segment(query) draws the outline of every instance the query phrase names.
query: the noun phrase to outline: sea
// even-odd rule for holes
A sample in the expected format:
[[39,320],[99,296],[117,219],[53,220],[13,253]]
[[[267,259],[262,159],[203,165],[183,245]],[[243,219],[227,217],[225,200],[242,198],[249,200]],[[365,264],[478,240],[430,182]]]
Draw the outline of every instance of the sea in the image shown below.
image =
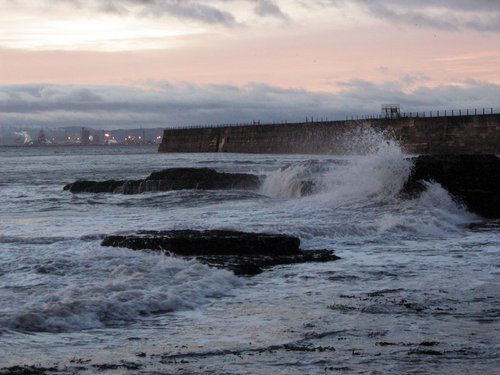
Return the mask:
[[[468,211],[435,182],[426,182],[426,190],[417,197],[402,197],[400,192],[413,164],[397,142],[373,134],[363,142],[366,152],[358,155],[268,155],[217,153],[158,154],[156,146],[132,147],[1,147],[0,157],[0,375],[21,369],[26,373],[79,374],[499,374],[500,364],[500,221],[483,219]],[[224,269],[211,268],[193,259],[185,259],[147,251],[101,247],[102,237],[108,234],[171,229],[224,229],[291,234],[300,237],[302,250],[330,249],[342,259],[332,262],[278,266],[251,277],[238,277]],[[71,194],[62,187],[79,179],[141,179],[155,171],[173,167],[210,167],[222,172],[254,173],[262,176],[261,188],[251,191],[238,190],[149,192],[137,195],[105,194]],[[299,183],[305,179],[315,182],[312,193],[302,197]]]

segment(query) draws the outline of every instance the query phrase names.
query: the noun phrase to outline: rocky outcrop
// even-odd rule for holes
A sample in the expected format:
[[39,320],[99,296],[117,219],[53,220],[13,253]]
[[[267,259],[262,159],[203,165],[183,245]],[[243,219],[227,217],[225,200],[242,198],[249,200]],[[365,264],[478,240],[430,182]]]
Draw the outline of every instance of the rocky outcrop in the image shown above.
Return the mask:
[[303,251],[299,249],[300,241],[298,237],[280,234],[254,233],[219,230],[196,231],[192,230],[174,230],[172,231],[141,231],[125,235],[110,235],[105,237],[101,244],[105,246],[124,247],[136,250],[145,249],[154,250],[186,257],[194,257],[201,262],[212,266],[229,269],[238,275],[252,275],[260,273],[263,269],[277,265],[310,262],[325,262],[340,259],[330,250],[313,250]]
[[260,184],[260,177],[252,174],[234,173],[222,173],[210,168],[170,168],[158,172],[154,172],[144,180],[118,180],[94,181],[80,180],[64,186],[64,190],[74,193],[112,193],[137,194],[149,191],[164,191],[188,189],[213,190],[220,189],[256,189]]
[[494,155],[479,155],[423,155],[414,159],[414,166],[411,174],[403,189],[403,193],[413,195],[425,189],[422,181],[436,181],[470,210],[486,218],[500,218],[500,158]]

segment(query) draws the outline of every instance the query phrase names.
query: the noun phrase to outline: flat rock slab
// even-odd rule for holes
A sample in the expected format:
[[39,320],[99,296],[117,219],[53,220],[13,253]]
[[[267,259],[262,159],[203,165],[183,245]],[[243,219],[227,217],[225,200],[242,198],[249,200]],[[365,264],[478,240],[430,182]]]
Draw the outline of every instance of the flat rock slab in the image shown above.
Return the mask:
[[299,238],[289,235],[217,230],[198,231],[190,230],[174,230],[172,231],[141,231],[125,235],[109,235],[104,238],[101,245],[105,246],[124,247],[136,250],[145,249],[154,250],[187,257],[194,257],[201,262],[212,266],[229,269],[238,275],[252,275],[260,273],[263,269],[278,265],[311,262],[325,262],[340,259],[330,250],[313,250],[303,251],[299,249],[300,243]]
[[218,172],[211,168],[170,168],[160,171],[151,173],[147,178],[138,180],[111,180],[101,181],[81,180],[65,185],[63,189],[75,193],[108,193],[139,194],[148,191],[166,191],[188,189],[213,190],[224,189],[257,189],[260,185],[260,179],[257,175],[241,173],[232,173]]
[[486,218],[500,218],[500,158],[494,155],[476,154],[478,155],[422,155],[414,159],[414,166],[411,174],[403,189],[403,193],[412,195],[426,189],[421,181],[434,181],[440,184],[470,210]]

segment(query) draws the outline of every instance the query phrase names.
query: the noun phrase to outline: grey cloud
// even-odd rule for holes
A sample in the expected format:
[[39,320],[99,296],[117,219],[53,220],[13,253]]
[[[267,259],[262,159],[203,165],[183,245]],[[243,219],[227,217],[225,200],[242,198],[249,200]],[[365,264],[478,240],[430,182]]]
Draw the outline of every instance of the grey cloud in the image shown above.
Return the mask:
[[124,15],[129,14],[129,10],[124,6],[121,4],[119,4],[114,1],[108,0],[103,0],[98,6],[98,10],[107,13],[111,13],[115,14]]
[[246,123],[256,120],[266,123],[289,121],[303,121],[306,116],[315,118],[344,119],[349,116],[378,114],[382,103],[399,103],[403,111],[420,111],[492,107],[500,103],[500,85],[471,81],[462,82],[460,86],[448,85],[431,88],[421,87],[407,93],[405,84],[400,82],[388,82],[381,84],[358,80],[343,83],[339,93],[312,92],[300,89],[285,89],[263,84],[252,84],[241,87],[226,85],[203,85],[159,83],[151,86],[147,90],[120,86],[89,86],[33,85],[0,86],[0,126],[43,127],[82,126],[106,129],[148,127],[152,128],[191,125]]
[[142,11],[141,14],[152,16],[158,16],[169,15],[181,18],[191,19],[201,21],[207,23],[221,24],[229,26],[235,24],[235,18],[231,13],[219,9],[213,6],[206,4],[187,1],[158,1],[149,3],[148,2]]
[[[335,7],[340,8],[347,5],[357,4],[373,17],[394,24],[407,25],[439,29],[454,30],[468,29],[483,32],[500,32],[500,1],[496,0],[350,0],[290,0],[278,6],[276,0],[238,0],[238,4],[249,7],[253,7],[255,13],[262,17],[272,17],[288,21],[286,10],[290,3],[299,4],[307,10],[319,7]],[[76,7],[96,9],[100,11],[118,14],[134,14],[138,16],[173,16],[181,19],[194,20],[210,24],[218,24],[228,26],[233,26],[237,24],[235,15],[224,9],[224,4],[237,1],[235,0],[86,0],[52,0],[46,3],[50,5],[57,4],[70,4]]]
[[482,32],[500,32],[500,1],[494,0],[394,0],[317,0],[316,4],[323,6],[334,6],[339,7],[351,3],[356,3],[364,8],[374,17],[391,23],[450,30],[470,29]]
[[255,13],[260,16],[264,17],[269,16],[285,20],[288,20],[289,17],[280,9],[280,7],[270,0],[259,0],[255,8]]
[[[235,16],[224,8],[224,4],[237,1],[231,0],[221,0],[217,1],[209,0],[90,0],[86,1],[78,0],[54,0],[46,3],[50,6],[56,4],[64,4],[80,8],[87,8],[96,10],[102,12],[120,15],[132,14],[142,17],[157,17],[170,16],[182,19],[199,21],[210,24],[218,24],[228,26],[233,26],[237,24]],[[271,17],[282,20],[289,20],[288,16],[277,4],[275,0],[238,0],[241,5],[254,10],[255,14],[261,17]]]
[[120,15],[129,14],[134,14],[137,16],[159,17],[166,16],[171,16],[179,18],[199,21],[211,24],[220,24],[228,26],[235,24],[235,19],[232,14],[211,4],[211,0],[202,0],[198,1],[186,0],[89,0],[84,2],[80,0],[53,0],[47,4],[50,6],[56,4],[64,4],[80,8],[85,8],[94,9],[98,11]]
[[354,2],[368,6],[373,6],[377,8],[383,7],[392,8],[410,9],[417,10],[431,7],[444,9],[452,11],[457,11],[476,12],[480,11],[485,12],[496,12],[500,11],[500,3],[496,0],[423,0],[312,0],[317,4],[324,6],[339,6]]

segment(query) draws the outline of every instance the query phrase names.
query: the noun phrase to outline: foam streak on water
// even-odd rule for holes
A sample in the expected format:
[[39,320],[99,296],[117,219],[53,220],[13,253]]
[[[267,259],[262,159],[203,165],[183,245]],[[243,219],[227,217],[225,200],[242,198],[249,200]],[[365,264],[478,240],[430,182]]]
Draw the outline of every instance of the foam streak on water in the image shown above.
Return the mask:
[[[426,191],[414,199],[404,199],[398,194],[412,167],[397,143],[378,133],[368,131],[351,146],[370,152],[359,156],[252,155],[218,154],[158,154],[154,148],[48,148],[0,149],[0,197],[0,368],[25,364],[57,367],[64,372],[156,373],[249,373],[253,374],[398,373],[454,374],[493,373],[498,366],[500,299],[498,282],[499,222],[484,222],[458,204],[439,184],[428,182]],[[299,235],[304,249],[331,248],[343,259],[333,263],[280,266],[252,278],[238,278],[228,271],[210,268],[197,262],[144,251],[100,247],[103,234],[140,229],[218,229],[222,228]],[[64,185],[79,178],[96,179],[141,178],[163,168],[178,167],[213,167],[221,171],[254,173],[266,176],[259,191],[174,191],[130,196],[107,194],[73,194],[61,190]]]

